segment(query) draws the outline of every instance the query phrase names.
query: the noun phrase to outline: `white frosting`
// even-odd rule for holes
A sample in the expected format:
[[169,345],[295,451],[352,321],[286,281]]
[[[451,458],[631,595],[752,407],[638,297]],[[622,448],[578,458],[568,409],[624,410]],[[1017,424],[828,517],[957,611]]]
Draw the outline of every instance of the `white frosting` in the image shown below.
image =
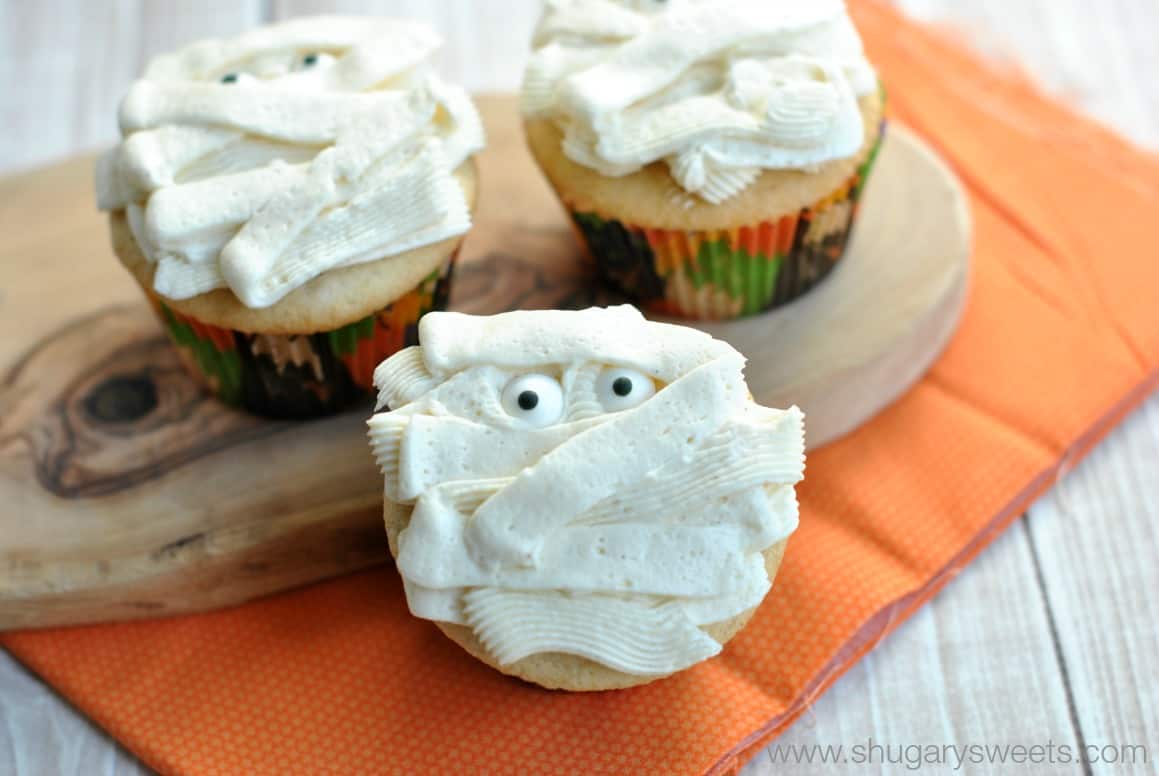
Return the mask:
[[453,171],[484,145],[482,124],[465,91],[441,82],[430,70],[429,59],[441,43],[436,33],[421,24],[371,18],[322,17],[297,19],[228,40],[204,41],[154,60],[124,98],[119,115],[124,141],[99,161],[97,175],[98,205],[105,210],[124,209],[138,246],[156,267],[154,286],[160,294],[178,300],[227,286],[250,308],[266,307],[327,270],[383,258],[466,233],[471,210]]
[[842,0],[550,0],[534,39],[535,48],[525,74],[522,106],[527,117],[553,119],[564,133],[563,152],[574,161],[608,176],[623,176],[663,159],[679,186],[711,203],[720,203],[749,186],[764,169],[811,169],[825,162],[854,155],[863,143],[864,128],[857,98],[876,89],[876,75],[863,54],[861,42]]
[[[665,675],[716,654],[721,646],[699,627],[728,619],[757,605],[771,587],[762,553],[797,527],[797,505],[793,486],[804,474],[803,414],[760,407],[750,399],[742,377],[743,357],[728,345],[694,329],[646,321],[635,308],[624,306],[580,311],[522,311],[487,317],[432,312],[420,321],[420,346],[406,349],[381,364],[375,374],[381,401],[392,409],[369,420],[371,443],[385,476],[385,497],[413,507],[409,525],[400,535],[397,560],[411,611],[418,617],[468,626],[502,665],[542,651],[576,654],[633,675]],[[539,403],[524,412],[503,395],[511,385],[536,387]],[[609,376],[626,378],[636,393],[618,395]],[[562,409],[557,409],[549,390],[559,390]]]

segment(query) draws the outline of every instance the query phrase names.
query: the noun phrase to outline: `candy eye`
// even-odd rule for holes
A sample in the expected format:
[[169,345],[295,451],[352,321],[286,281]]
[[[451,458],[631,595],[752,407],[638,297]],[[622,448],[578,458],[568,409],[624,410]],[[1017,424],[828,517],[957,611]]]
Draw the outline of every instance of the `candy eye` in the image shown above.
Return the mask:
[[335,62],[335,58],[330,54],[318,52],[312,52],[302,56],[299,62],[298,69],[303,70],[311,69],[323,65],[329,65]]
[[596,386],[597,395],[604,409],[609,412],[615,412],[635,407],[655,394],[655,384],[650,377],[638,371],[629,368],[613,367],[604,370],[597,379]]
[[255,80],[251,74],[243,72],[231,72],[224,75],[220,78],[220,82],[224,84],[230,84],[245,83]]
[[513,417],[520,419],[534,427],[545,427],[553,424],[561,418],[564,408],[562,388],[557,380],[544,374],[525,374],[512,379],[505,387],[502,394],[502,405],[506,412]]

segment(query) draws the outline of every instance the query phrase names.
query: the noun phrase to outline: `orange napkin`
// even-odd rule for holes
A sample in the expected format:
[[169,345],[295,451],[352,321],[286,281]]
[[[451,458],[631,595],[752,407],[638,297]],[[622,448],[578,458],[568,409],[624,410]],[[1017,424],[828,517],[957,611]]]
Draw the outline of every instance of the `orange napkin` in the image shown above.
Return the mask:
[[550,693],[508,679],[467,657],[428,623],[409,617],[395,572],[388,567],[228,611],[173,620],[10,634],[2,643],[155,769],[180,774],[426,773],[431,772],[688,773],[729,771],[764,746],[866,650],[937,590],[1159,381],[1159,162],[1038,95],[1027,85],[990,73],[969,56],[875,0],[854,2],[857,22],[890,90],[894,117],[919,130],[949,161],[968,186],[977,230],[972,296],[960,332],[934,370],[894,406],[854,435],[811,456],[801,494],[802,520],[772,594],[752,623],[718,658],[675,677],[633,691],[580,695]]

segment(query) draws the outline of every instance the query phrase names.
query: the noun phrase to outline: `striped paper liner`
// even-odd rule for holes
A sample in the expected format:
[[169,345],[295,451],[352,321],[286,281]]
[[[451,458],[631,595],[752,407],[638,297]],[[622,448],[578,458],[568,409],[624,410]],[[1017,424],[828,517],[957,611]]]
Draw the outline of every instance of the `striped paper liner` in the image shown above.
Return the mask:
[[581,242],[586,245],[602,277],[651,312],[703,320],[731,319],[759,313],[791,302],[818,284],[834,267],[844,253],[857,216],[859,198],[877,157],[884,131],[884,124],[878,141],[858,171],[829,195],[801,211],[773,220],[722,230],[683,230],[661,229],[626,223],[601,213],[570,211]]
[[260,415],[283,418],[311,418],[336,412],[373,393],[373,371],[380,362],[404,347],[417,343],[417,325],[422,314],[447,307],[454,257],[426,277],[414,289],[381,310],[335,330],[289,335],[271,335],[238,331],[210,325],[175,310],[154,294],[147,295],[189,372],[222,401]]

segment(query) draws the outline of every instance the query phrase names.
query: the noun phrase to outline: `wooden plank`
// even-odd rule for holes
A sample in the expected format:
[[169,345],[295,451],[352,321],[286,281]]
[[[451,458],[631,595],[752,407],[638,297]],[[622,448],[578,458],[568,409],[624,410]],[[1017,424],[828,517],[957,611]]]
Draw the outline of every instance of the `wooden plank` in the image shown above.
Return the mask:
[[[1092,111],[1138,141],[1159,147],[1159,91],[1150,87],[1149,74],[1154,71],[1153,39],[1159,5],[1152,0],[1120,0],[1092,4],[1079,0],[1025,0],[1020,3],[996,0],[963,3],[952,0],[895,0],[926,18],[971,26],[975,43],[994,50],[1000,37],[1008,41],[1004,49],[1015,58],[1030,62],[1030,69],[1058,94],[1079,99],[1084,110]],[[68,52],[42,50],[35,40],[74,40],[80,33],[80,0],[28,3],[23,0],[0,0],[0,40],[6,41],[6,53],[0,57],[0,117],[10,130],[0,151],[0,166],[24,166],[86,146],[72,144],[69,124],[71,91],[61,97],[57,82],[71,83],[80,68]],[[44,762],[29,758],[45,747],[77,745],[89,735],[104,743],[108,739],[77,719],[71,710],[37,682],[26,692],[23,685],[2,683],[14,668],[0,659],[0,719],[8,720],[17,708],[23,714],[15,746],[24,751],[24,762]],[[1114,595],[1101,593],[1098,622],[1060,618],[1078,642],[1095,640],[1088,630],[1099,628],[1105,659],[1088,644],[1090,670],[1095,674],[1112,670],[1100,664],[1103,658],[1126,670],[1121,676],[1108,677],[1105,685],[1113,702],[1108,706],[1091,695],[1086,708],[1088,715],[1130,721],[1128,710],[1117,708],[1116,688],[1125,687],[1127,695],[1149,678],[1132,670],[1129,657],[1114,652],[1134,648],[1118,644],[1111,607],[1121,605]],[[892,666],[903,670],[929,649],[919,638],[911,649],[908,635],[928,613],[923,611],[828,693],[814,707],[817,723],[839,730],[829,719],[863,703],[863,692],[842,689],[860,673],[875,678]],[[1149,461],[1132,459],[1105,471],[1097,484],[1099,494],[1121,489],[1124,495],[1116,514],[1102,514],[1100,520],[1116,522],[1138,515],[1124,530],[1120,540],[1127,541],[1147,525],[1147,513],[1136,508],[1140,502],[1157,499],[1159,486],[1147,479]],[[1105,576],[1108,584],[1122,575],[1107,573],[1117,559],[1099,542],[1072,546],[1066,566],[1051,560],[1038,526],[1057,522],[1034,513],[1035,540],[1045,575],[1053,579],[1059,566],[1079,592],[1096,576]],[[493,58],[523,57],[522,45],[500,47],[483,38],[478,49],[465,45],[476,69],[496,68],[508,74],[506,82],[482,84],[492,90],[517,81],[518,64],[491,65]],[[119,57],[99,19],[82,29],[97,44],[86,48],[83,68],[109,68],[103,57]],[[983,621],[990,616],[986,603],[960,593],[957,582],[930,605],[936,609],[952,602],[948,617],[959,611]],[[952,684],[981,682],[977,671],[1008,659],[997,648],[985,663],[942,661],[946,681]],[[69,760],[76,767],[48,772],[87,774],[102,773],[105,756],[95,747],[83,747],[94,756]],[[905,699],[888,694],[895,685],[878,680],[875,684],[885,713],[898,716],[907,707]],[[1121,447],[1146,416],[1136,413],[1095,454]],[[1033,47],[1040,36],[1057,37],[1067,51],[1041,54]],[[478,22],[474,12],[457,17],[455,27],[468,33]],[[88,3],[98,17],[111,18],[112,0]],[[123,4],[118,24],[131,27],[136,6]],[[1014,529],[977,562],[984,565],[990,553],[1002,552],[1018,529]],[[97,122],[108,122],[107,137],[112,138],[112,111],[91,112]],[[407,5],[432,14],[442,4],[416,0]],[[278,11],[308,9],[305,2],[276,3]],[[1073,644],[1062,651],[1069,667],[1079,663]],[[1144,576],[1137,590],[1157,590],[1152,577]],[[1009,675],[1011,697],[1017,698],[1021,679]],[[923,718],[943,713],[936,707],[909,714]],[[10,772],[3,748],[0,742],[0,772]],[[895,727],[905,730],[917,724],[899,716]],[[528,18],[512,16],[508,23],[530,25]],[[39,27],[28,27],[28,15],[43,20]],[[979,691],[980,704],[990,706],[989,695]],[[66,742],[55,732],[58,728],[70,730]],[[1056,75],[1056,68],[1071,73],[1064,80]],[[1028,711],[1029,705],[1015,704],[1015,712]],[[1097,728],[1096,722],[1083,718],[1083,726]],[[827,732],[816,740],[832,741],[835,737]],[[1003,636],[996,634],[994,644],[1004,644]],[[1046,585],[1055,600],[1055,583]],[[35,105],[40,113],[33,115],[28,106]],[[782,741],[798,734],[795,727]],[[1051,669],[1035,667],[1031,674]],[[486,5],[476,3],[469,12]],[[1073,544],[1073,535],[1062,537]],[[1157,729],[1151,717],[1149,729]],[[1083,512],[1072,517],[1081,521]]]
[[0,773],[16,776],[141,776],[149,771],[110,738],[77,713],[51,690],[4,653],[0,651]]
[[[1147,744],[1152,768],[1159,748],[1159,604],[1152,595],[1159,587],[1159,441],[1159,398],[1157,394],[1029,511],[1030,542],[1037,560],[1080,735],[1087,746]],[[1159,91],[1141,86],[1138,76],[1153,58],[1153,31],[1159,28],[1159,4],[1145,0],[1123,0],[1119,2],[1078,5],[1040,2],[1031,17],[1004,26],[1029,70],[1049,89],[1142,144],[1159,149]],[[1021,4],[990,0],[980,4],[955,4],[956,14],[981,5],[992,22]],[[1123,765],[1094,762],[1092,772],[1122,772]]]
[[[75,72],[82,55],[85,61],[92,59],[74,46],[80,35],[79,3],[74,0],[53,0],[43,3],[28,3],[17,0],[6,0],[0,12],[0,40],[4,41],[5,53],[0,59],[0,115],[6,138],[0,149],[0,171],[28,167],[69,153],[77,147],[78,136],[74,131]],[[125,47],[114,37],[111,42],[109,58],[94,67],[94,76],[114,78],[127,69]],[[109,34],[109,23],[100,23],[92,30],[97,38]],[[94,92],[100,88],[96,82]]]
[[992,61],[1030,76],[1047,92],[1065,101],[1145,147],[1159,149],[1159,93],[1142,74],[1154,70],[1154,31],[1159,28],[1159,4],[1151,0],[1118,0],[1096,3],[1070,2],[987,0],[965,3],[942,0],[892,0],[915,18],[941,25]]
[[[1147,744],[1152,766],[1159,754],[1159,581],[1159,397],[1157,393],[1030,510],[1030,529],[1056,626],[1064,666],[1074,699],[1077,717],[1086,742],[1092,746]],[[1109,763],[1092,768],[1097,773],[1123,772]]]
[[[1030,545],[1021,522],[1004,534],[934,599],[844,675],[795,725],[745,767],[746,776],[770,776],[782,773],[827,773],[907,772],[915,756],[914,745],[1025,745],[1072,742],[1077,739],[1067,708],[1066,689],[1058,669],[1043,596],[1035,578]],[[924,764],[932,772],[953,772],[954,755],[945,751],[945,761]],[[845,762],[821,764],[824,747],[840,747]],[[990,772],[998,768],[967,762],[961,772]],[[872,765],[863,760],[871,743],[880,745]],[[1080,773],[1077,767],[1057,766],[1051,773]],[[812,764],[795,759],[811,755],[817,758]]]
[[202,37],[233,34],[261,21],[262,0],[175,0],[163,3],[144,2],[130,3],[107,0],[48,0],[44,1],[2,0],[0,7],[0,39],[6,43],[0,61],[0,120],[6,136],[0,147],[0,173],[28,168],[74,153],[112,143],[116,137],[117,106],[126,89],[150,57]]

